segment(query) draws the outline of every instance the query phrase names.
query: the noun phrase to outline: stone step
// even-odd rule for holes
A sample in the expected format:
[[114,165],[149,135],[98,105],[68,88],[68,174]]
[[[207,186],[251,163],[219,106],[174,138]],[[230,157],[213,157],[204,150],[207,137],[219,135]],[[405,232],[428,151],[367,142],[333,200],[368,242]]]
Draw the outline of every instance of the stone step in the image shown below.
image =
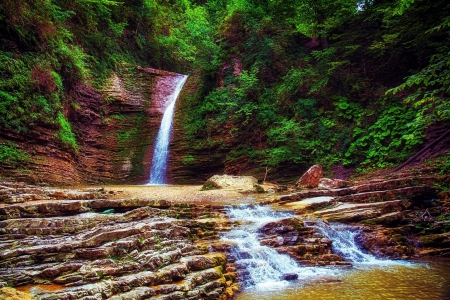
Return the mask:
[[330,221],[343,222],[355,222],[359,221],[379,218],[383,215],[393,212],[400,212],[409,208],[411,204],[409,201],[404,199],[405,200],[395,200],[382,202],[370,203],[355,204],[349,203],[342,203],[336,207],[329,209],[314,212],[313,214],[314,216],[326,219]]
[[318,197],[340,197],[349,196],[350,199],[352,195],[370,192],[383,192],[389,194],[390,190],[424,189],[420,191],[422,192],[433,194],[433,189],[429,187],[438,182],[446,182],[450,181],[450,175],[434,176],[418,176],[409,176],[401,178],[396,178],[387,180],[385,179],[377,179],[361,184],[343,188],[335,189],[309,190],[304,190],[286,195],[279,196],[276,199],[259,202],[262,204],[268,204],[277,203],[282,204],[299,201],[304,199]]

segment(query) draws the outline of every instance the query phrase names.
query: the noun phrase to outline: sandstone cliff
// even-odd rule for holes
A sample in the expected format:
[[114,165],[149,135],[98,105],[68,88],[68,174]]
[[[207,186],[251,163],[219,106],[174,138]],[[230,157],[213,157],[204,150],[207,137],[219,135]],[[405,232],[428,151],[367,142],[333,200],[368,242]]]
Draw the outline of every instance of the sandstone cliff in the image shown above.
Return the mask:
[[153,145],[165,107],[165,96],[169,95],[175,73],[126,65],[122,65],[114,72],[101,90],[97,91],[91,87],[81,84],[68,94],[68,104],[65,110],[65,115],[70,122],[79,147],[78,152],[63,145],[57,138],[58,125],[36,125],[32,131],[18,133],[1,128],[0,143],[7,144],[12,141],[21,150],[28,154],[29,159],[18,164],[2,163],[2,176],[35,183],[46,183],[66,185],[88,183],[146,183],[148,176],[153,150]]

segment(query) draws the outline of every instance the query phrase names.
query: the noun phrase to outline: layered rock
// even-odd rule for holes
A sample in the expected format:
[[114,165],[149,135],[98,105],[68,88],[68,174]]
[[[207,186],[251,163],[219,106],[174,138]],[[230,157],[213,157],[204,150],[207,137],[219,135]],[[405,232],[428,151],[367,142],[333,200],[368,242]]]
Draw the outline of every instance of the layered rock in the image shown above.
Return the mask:
[[148,179],[153,150],[153,143],[156,137],[164,110],[167,105],[166,96],[172,92],[175,73],[126,65],[122,65],[110,76],[102,90],[97,91],[88,86],[78,85],[69,95],[77,105],[66,109],[66,116],[72,125],[79,148],[77,152],[63,144],[57,139],[59,129],[57,125],[35,125],[30,131],[19,134],[5,129],[0,132],[0,142],[14,141],[20,148],[29,154],[30,159],[19,164],[3,164],[3,176],[34,183],[48,183],[66,185],[85,183],[113,182],[118,183],[145,183]]
[[323,266],[327,265],[340,266],[350,266],[351,264],[338,255],[334,253],[331,246],[332,241],[324,236],[317,230],[315,222],[311,221],[305,226],[303,221],[296,218],[290,218],[279,221],[268,223],[259,228],[261,244],[272,247],[282,254],[287,254],[303,265],[312,266]]
[[[226,248],[218,242],[218,231],[227,229],[231,224],[220,209],[186,204],[171,204],[166,201],[139,199],[105,199],[106,195],[101,190],[89,192],[73,192],[24,186],[12,187],[5,186],[5,199],[11,199],[27,189],[28,195],[40,195],[40,201],[31,197],[21,201],[0,205],[0,231],[1,237],[0,260],[0,284],[27,289],[35,299],[143,299],[154,297],[169,299],[228,299],[237,291],[236,274],[229,272],[231,265],[227,260]],[[41,288],[44,283],[58,288],[51,290]]]
[[399,258],[427,255],[449,255],[448,242],[448,234],[450,230],[449,215],[449,196],[446,192],[437,193],[434,187],[450,181],[449,175],[430,175],[430,169],[410,170],[406,173],[392,174],[387,178],[379,177],[359,183],[344,183],[349,187],[333,188],[334,184],[326,180],[322,180],[328,187],[316,190],[305,190],[277,197],[277,199],[263,201],[264,204],[276,203],[281,207],[287,208],[300,215],[305,214],[330,221],[354,224],[363,226],[360,243],[368,251],[375,255]]

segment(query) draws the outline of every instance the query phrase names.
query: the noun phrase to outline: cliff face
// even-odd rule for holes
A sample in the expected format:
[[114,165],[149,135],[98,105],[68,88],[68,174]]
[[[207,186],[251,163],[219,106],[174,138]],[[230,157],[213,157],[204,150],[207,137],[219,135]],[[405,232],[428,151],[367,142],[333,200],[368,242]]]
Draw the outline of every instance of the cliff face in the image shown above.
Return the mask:
[[147,182],[153,151],[153,145],[165,107],[165,98],[170,92],[176,74],[158,70],[127,66],[122,66],[108,81],[100,92],[81,84],[69,94],[69,101],[74,103],[66,112],[79,146],[78,152],[63,146],[57,137],[58,126],[51,127],[35,126],[32,131],[20,134],[4,130],[0,133],[0,143],[7,144],[11,141],[30,156],[27,162],[12,165],[7,163],[2,164],[2,175],[29,182],[61,184],[66,185],[88,183],[143,183]]
[[[222,174],[225,169],[225,163],[226,154],[230,151],[231,147],[206,147],[204,141],[198,145],[199,140],[190,140],[184,129],[186,115],[190,104],[188,98],[197,91],[201,79],[194,74],[189,77],[181,92],[175,108],[174,123],[170,146],[169,158],[167,174],[168,176],[168,182],[182,184],[196,184],[203,183],[210,177],[215,174]],[[214,134],[209,139],[224,139],[224,136]]]

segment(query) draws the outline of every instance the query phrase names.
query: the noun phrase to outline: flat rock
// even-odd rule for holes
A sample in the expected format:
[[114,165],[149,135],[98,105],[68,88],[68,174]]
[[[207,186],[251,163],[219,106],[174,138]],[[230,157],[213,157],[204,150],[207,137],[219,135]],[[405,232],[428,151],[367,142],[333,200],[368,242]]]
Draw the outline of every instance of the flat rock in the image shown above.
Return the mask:
[[303,200],[294,202],[285,203],[283,206],[289,207],[290,209],[303,211],[304,210],[309,209],[313,209],[323,207],[329,204],[333,203],[333,202],[335,198],[334,197],[326,196],[321,196],[319,197],[307,198]]
[[220,175],[214,175],[206,181],[201,190],[220,189],[231,189],[245,191],[257,191],[256,188],[258,181],[255,177],[251,176],[242,176]]

